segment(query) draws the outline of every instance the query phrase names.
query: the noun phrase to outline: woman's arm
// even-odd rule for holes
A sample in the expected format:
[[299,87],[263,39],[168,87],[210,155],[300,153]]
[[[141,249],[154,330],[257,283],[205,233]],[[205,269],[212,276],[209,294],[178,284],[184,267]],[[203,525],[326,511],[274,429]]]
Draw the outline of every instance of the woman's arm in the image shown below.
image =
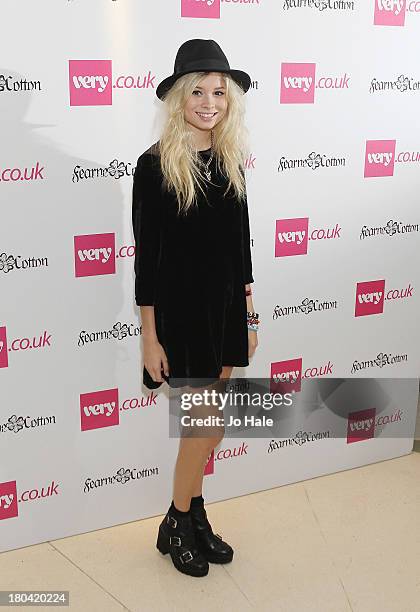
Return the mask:
[[162,245],[162,238],[160,206],[160,188],[152,164],[152,158],[145,152],[138,160],[133,179],[132,206],[132,221],[135,244],[135,259],[134,263],[135,277],[135,302],[140,307],[141,329],[141,334],[143,342],[143,361],[147,371],[155,382],[163,382],[161,373],[162,367],[166,375],[169,375],[167,357],[157,337],[154,306],[156,301],[159,267]]
[[152,165],[152,158],[150,154],[144,153],[138,160],[133,179],[132,202],[132,221],[135,244],[135,257],[134,261],[135,279],[135,301],[138,306],[151,306],[155,304],[158,279],[158,274],[161,250],[162,246],[161,241],[161,194],[156,172]]
[[[254,312],[254,307],[252,298],[252,294],[246,296],[247,307],[247,311],[250,312]],[[247,291],[251,289],[251,285],[250,284],[246,284],[245,287],[245,291]]]
[[244,200],[241,204],[242,208],[241,220],[242,228],[242,253],[244,277],[244,281],[246,286],[254,282],[252,267],[252,262],[250,240],[250,229],[247,196],[246,194]]
[[153,341],[158,341],[156,330],[155,319],[154,306],[142,305],[140,307],[140,314],[142,326],[142,336],[145,340],[155,342]]
[[[242,250],[243,256],[244,278],[245,284],[244,291],[251,289],[251,285],[254,281],[252,267],[252,262],[250,240],[250,234],[249,217],[247,201],[247,197],[245,197],[242,210]],[[252,330],[248,329],[248,357],[252,357],[258,345],[257,332]],[[253,312],[255,311],[253,303],[252,294],[246,296],[247,310],[249,312]]]

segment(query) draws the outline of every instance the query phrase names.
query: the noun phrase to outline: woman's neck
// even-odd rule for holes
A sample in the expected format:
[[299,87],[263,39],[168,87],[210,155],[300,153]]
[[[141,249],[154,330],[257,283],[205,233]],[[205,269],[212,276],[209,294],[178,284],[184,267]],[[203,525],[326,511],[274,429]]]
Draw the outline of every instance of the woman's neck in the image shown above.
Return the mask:
[[208,150],[211,146],[211,130],[205,131],[197,131],[193,130],[192,132],[193,142],[193,146],[198,150]]

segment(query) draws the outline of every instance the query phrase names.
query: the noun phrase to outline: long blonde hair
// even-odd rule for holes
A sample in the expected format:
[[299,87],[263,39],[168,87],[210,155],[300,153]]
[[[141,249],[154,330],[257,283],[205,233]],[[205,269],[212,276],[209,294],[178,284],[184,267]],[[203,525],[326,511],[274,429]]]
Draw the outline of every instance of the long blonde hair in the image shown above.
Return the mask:
[[[161,167],[164,179],[164,187],[169,190],[173,189],[176,194],[180,212],[186,213],[191,206],[196,203],[198,188],[205,195],[203,187],[203,179],[200,169],[199,155],[193,145],[192,132],[188,130],[184,115],[185,103],[206,72],[197,72],[181,76],[167,93],[164,99],[167,113],[166,120],[159,143]],[[248,134],[244,122],[245,106],[243,89],[227,74],[221,74],[226,87],[227,107],[225,117],[214,127],[214,153],[218,169],[228,178],[228,185],[225,194],[232,188],[239,201],[244,199],[246,191],[244,173],[245,158],[248,153]]]

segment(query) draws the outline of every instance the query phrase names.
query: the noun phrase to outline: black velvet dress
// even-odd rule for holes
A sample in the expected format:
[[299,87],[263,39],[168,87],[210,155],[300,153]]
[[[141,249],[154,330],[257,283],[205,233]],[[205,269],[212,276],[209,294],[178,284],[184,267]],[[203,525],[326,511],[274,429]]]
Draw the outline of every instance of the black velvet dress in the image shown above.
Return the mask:
[[[223,366],[248,366],[248,335],[245,284],[253,283],[248,210],[246,201],[238,202],[231,190],[224,196],[228,181],[217,169],[215,159],[211,161],[212,184],[206,182],[207,202],[202,193],[198,194],[198,204],[189,209],[187,214],[178,215],[176,194],[164,190],[158,148],[154,145],[139,157],[133,179],[132,206],[132,222],[136,249],[134,265],[135,277],[135,300],[137,305],[154,305],[157,337],[167,356],[169,367],[169,377],[162,376],[172,388],[187,385],[198,387],[204,382],[217,381]],[[143,372],[143,384],[151,390],[163,384],[153,381],[145,366]],[[210,150],[199,152],[204,161],[208,161]]]

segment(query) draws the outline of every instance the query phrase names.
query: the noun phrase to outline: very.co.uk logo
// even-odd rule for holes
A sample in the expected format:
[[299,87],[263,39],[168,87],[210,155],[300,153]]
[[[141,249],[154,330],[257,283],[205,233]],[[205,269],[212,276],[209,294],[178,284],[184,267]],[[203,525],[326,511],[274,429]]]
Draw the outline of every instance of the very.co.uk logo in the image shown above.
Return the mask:
[[112,60],[69,60],[69,78],[70,106],[87,106],[112,105],[112,95],[113,89],[155,89],[155,77],[149,69],[148,74],[141,76],[123,75],[116,78],[115,83],[113,83],[112,67]]
[[70,99],[70,106],[107,105],[112,105],[112,60],[69,60],[69,77]]
[[115,244],[115,233],[105,233],[103,234],[95,234],[74,236],[75,277],[80,277],[115,274],[116,270],[116,259],[125,259],[135,257],[135,245],[125,245],[119,246],[117,250]]
[[18,516],[17,489],[16,485],[16,481],[9,481],[0,483],[0,520],[6,519]]
[[127,259],[135,256],[135,245],[125,245],[119,246],[117,250],[115,244],[115,233],[106,233],[102,234],[95,234],[74,236],[75,277],[80,277],[115,274],[116,270],[116,259]]
[[413,293],[413,288],[410,282],[407,288],[385,290],[385,280],[380,280],[361,282],[357,283],[356,288],[355,317],[383,313],[385,301],[405,299],[412,297]]
[[34,349],[51,348],[51,339],[52,335],[45,331],[39,335],[30,337],[17,338],[13,339],[8,345],[7,332],[6,326],[0,326],[0,368],[9,367],[8,354],[10,352],[24,351]]
[[117,387],[111,389],[103,390],[80,394],[80,409],[81,431],[84,431],[119,425],[119,415],[121,411],[124,412],[158,405],[156,401],[158,396],[151,390],[147,397],[135,398],[128,398],[119,403],[119,391]]
[[1,328],[0,326],[0,368],[7,367],[8,367],[8,352],[7,339],[6,326],[2,326]]
[[119,425],[118,388],[104,390],[80,395],[80,405],[81,427],[82,431],[110,426]]
[[46,167],[40,165],[40,164],[37,160],[36,164],[29,167],[27,166],[23,168],[21,167],[8,167],[4,169],[0,168],[0,181],[5,182],[32,181],[45,180],[45,177],[43,173]]
[[276,220],[275,237],[275,257],[279,257],[301,255],[306,255],[308,251],[308,240],[312,240],[335,239],[340,237],[341,226],[337,223],[331,228],[315,228],[309,232],[309,218],[296,218],[294,219],[280,219]]
[[275,253],[275,257],[291,256],[307,254],[308,246],[308,230],[309,218],[298,218],[294,219],[284,219],[276,220]]
[[18,516],[20,503],[29,502],[39,503],[39,499],[44,501],[47,499],[60,494],[59,488],[59,484],[53,480],[47,485],[30,485],[31,488],[21,491],[18,499],[16,481],[0,482],[0,520],[12,518]]
[[353,412],[348,415],[347,438],[347,443],[351,443],[373,438],[375,434],[375,424],[376,408]]
[[394,172],[395,158],[396,140],[374,140],[366,142],[365,158],[364,177],[374,177],[393,176]]
[[260,0],[181,0],[181,17],[210,18],[220,19],[220,7],[221,3],[231,5],[251,5],[256,6],[260,5]]
[[375,314],[379,314],[383,312],[384,305],[385,285],[385,280],[378,280],[374,281],[363,282],[357,283],[356,290],[355,317]]
[[220,18],[220,0],[181,0],[181,17],[206,18]]
[[406,0],[374,0],[375,4],[374,17],[374,25],[395,26],[405,26]]
[[364,172],[364,178],[373,177],[377,177],[394,176],[395,163],[418,163],[420,160],[420,151],[401,151],[396,154],[396,140],[373,140],[366,142]]
[[280,104],[313,104],[315,100],[315,89],[348,89],[350,77],[346,73],[340,77],[321,77],[316,81],[316,63],[281,63],[281,70]]
[[348,417],[347,426],[347,444],[354,442],[359,442],[373,438],[387,427],[396,423],[402,422],[403,413],[400,407],[391,414],[383,414],[376,417],[376,408],[368,408],[365,410],[359,410],[356,412],[350,412]]
[[302,357],[298,358],[280,361],[271,363],[270,368],[270,392],[283,394],[288,393],[301,392],[301,381],[305,379],[312,379],[327,376],[333,373],[333,363],[329,360],[327,364],[323,364],[319,366],[311,366],[303,369]]
[[347,443],[359,442],[365,440],[373,438],[389,427],[403,421],[403,411],[398,407],[392,414],[382,414],[376,417],[376,408],[372,408],[354,412],[348,414],[347,436]]
[[76,277],[94,276],[98,275],[115,274],[116,267],[115,260],[115,233],[100,234],[74,236],[75,274]]
[[296,358],[298,359],[293,359],[276,362],[271,363],[270,380],[270,391],[279,387],[281,393],[301,392],[302,364],[302,358]]
[[248,445],[243,441],[241,445],[233,448],[227,448],[221,449],[215,453],[214,448],[211,452],[208,458],[206,465],[204,469],[204,475],[214,474],[215,466],[215,462],[226,459],[230,459],[240,457],[247,454],[248,450]]

